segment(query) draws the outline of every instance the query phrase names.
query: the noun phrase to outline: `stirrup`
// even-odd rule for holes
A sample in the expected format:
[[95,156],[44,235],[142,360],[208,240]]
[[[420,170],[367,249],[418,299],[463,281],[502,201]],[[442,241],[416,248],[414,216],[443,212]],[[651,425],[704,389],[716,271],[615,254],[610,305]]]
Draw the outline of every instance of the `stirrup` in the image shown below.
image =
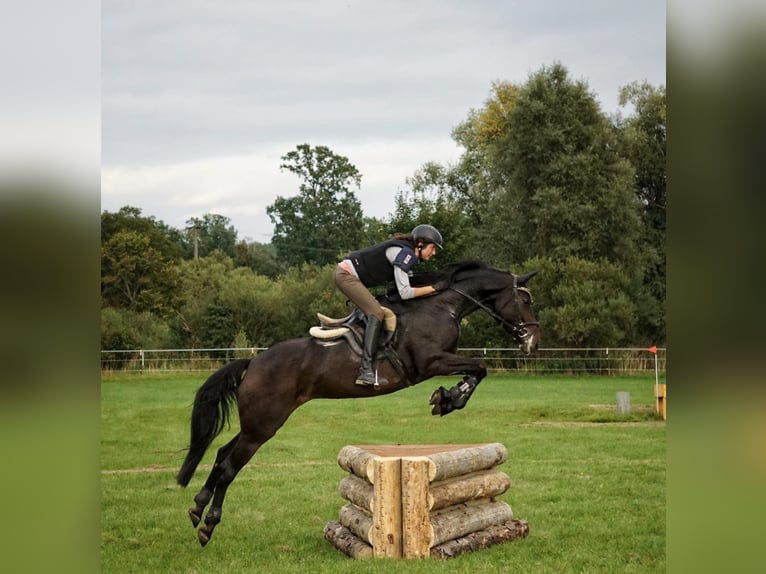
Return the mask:
[[361,373],[358,375],[354,383],[361,386],[371,386],[376,389],[380,388],[383,385],[389,384],[388,383],[387,379],[378,377],[377,370],[370,370],[369,372]]

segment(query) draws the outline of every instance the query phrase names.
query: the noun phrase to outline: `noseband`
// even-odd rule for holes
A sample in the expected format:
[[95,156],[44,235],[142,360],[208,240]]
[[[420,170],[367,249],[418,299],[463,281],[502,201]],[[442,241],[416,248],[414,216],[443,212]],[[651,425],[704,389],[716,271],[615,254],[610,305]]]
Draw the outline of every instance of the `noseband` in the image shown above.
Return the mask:
[[[517,341],[522,341],[531,335],[526,327],[533,326],[539,326],[539,322],[525,322],[520,320],[515,324],[508,321],[483,302],[453,286],[448,287],[454,291],[472,302],[487,313],[497,322],[506,328]],[[518,300],[518,291],[525,291],[530,297],[530,301],[532,301],[531,293],[526,287],[516,287],[516,279],[514,275],[514,282],[513,286],[514,294],[514,298]]]

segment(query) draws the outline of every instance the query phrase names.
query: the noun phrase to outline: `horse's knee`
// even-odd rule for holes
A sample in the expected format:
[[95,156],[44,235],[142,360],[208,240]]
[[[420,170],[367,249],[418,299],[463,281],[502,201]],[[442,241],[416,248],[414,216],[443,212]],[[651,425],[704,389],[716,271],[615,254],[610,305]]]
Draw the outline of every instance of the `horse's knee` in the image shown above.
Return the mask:
[[203,487],[198,494],[194,497],[194,501],[198,506],[203,507],[207,505],[211,499],[213,494],[212,490],[208,489],[207,487]]

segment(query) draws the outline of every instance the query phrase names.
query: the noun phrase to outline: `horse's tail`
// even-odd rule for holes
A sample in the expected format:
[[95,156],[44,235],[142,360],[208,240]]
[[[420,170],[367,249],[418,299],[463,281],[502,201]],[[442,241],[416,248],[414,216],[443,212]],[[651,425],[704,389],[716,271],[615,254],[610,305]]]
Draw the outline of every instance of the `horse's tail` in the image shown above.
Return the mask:
[[229,421],[230,410],[237,400],[237,391],[243,375],[252,359],[248,358],[234,360],[210,376],[198,390],[195,397],[191,418],[191,433],[189,451],[176,479],[178,484],[185,487],[189,482],[208,447]]

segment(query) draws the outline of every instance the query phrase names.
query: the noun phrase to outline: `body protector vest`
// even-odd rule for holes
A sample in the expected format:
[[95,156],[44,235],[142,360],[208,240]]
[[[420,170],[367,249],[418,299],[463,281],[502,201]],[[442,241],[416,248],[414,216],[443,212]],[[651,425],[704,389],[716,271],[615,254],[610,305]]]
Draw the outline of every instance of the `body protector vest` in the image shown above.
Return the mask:
[[410,271],[416,262],[417,258],[411,244],[402,240],[392,239],[351,253],[347,257],[353,264],[359,276],[360,281],[367,287],[380,286],[394,279],[394,269],[391,263],[386,256],[386,250],[391,247],[402,247],[393,264],[406,272]]

